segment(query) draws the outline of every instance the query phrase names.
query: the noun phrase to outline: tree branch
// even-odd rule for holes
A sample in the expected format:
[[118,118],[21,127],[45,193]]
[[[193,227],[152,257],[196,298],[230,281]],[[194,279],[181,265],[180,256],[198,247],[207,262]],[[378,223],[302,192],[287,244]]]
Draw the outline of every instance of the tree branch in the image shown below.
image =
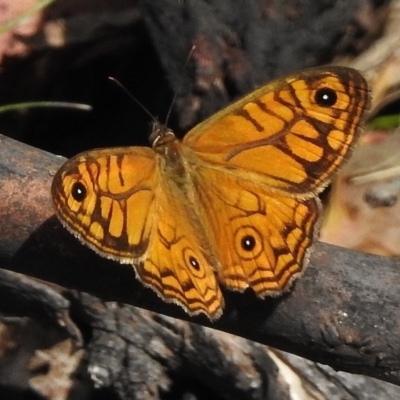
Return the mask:
[[237,293],[225,292],[226,308],[221,319],[213,323],[202,317],[190,318],[176,306],[164,303],[150,290],[145,288],[135,279],[133,269],[101,258],[85,247],[64,230],[53,215],[50,199],[50,186],[53,174],[62,163],[63,159],[0,135],[0,263],[4,268],[95,295],[105,301],[119,301],[228,332],[299,355],[344,371],[364,374],[400,385],[400,326],[400,286],[399,261],[348,250],[321,243],[315,243],[308,269],[290,292],[281,298],[260,300],[251,293]]

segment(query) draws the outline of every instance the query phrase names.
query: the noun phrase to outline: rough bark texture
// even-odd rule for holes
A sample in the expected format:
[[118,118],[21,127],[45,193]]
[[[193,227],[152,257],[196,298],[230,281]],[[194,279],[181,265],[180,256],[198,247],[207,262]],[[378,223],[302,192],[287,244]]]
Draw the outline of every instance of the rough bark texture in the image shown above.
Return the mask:
[[[400,383],[399,373],[400,345],[399,329],[400,313],[398,289],[400,281],[398,261],[347,250],[320,243],[315,244],[309,267],[290,293],[278,299],[259,300],[252,294],[225,293],[227,307],[221,319],[212,324],[205,318],[190,318],[176,306],[163,303],[151,290],[143,288],[134,276],[133,269],[98,257],[65,231],[52,214],[49,191],[53,172],[63,159],[0,136],[0,192],[4,195],[0,207],[0,263],[4,268],[55,283],[69,289],[57,288],[58,295],[53,299],[42,298],[52,289],[36,292],[36,297],[24,288],[25,279],[1,279],[1,311],[10,315],[24,315],[23,310],[29,305],[35,324],[45,325],[49,320],[57,321],[59,329],[64,330],[61,342],[70,353],[74,347],[68,340],[73,340],[76,346],[84,344],[86,356],[95,358],[83,367],[79,361],[69,362],[68,368],[78,365],[84,372],[81,384],[86,388],[93,381],[99,389],[111,386],[122,396],[127,387],[135,393],[151,393],[158,396],[158,389],[169,389],[175,385],[173,376],[193,375],[186,363],[180,370],[174,363],[181,363],[190,337],[184,332],[198,332],[199,327],[176,322],[125,306],[102,303],[106,301],[127,303],[230,333],[257,342],[273,346],[331,366],[338,370],[364,374],[394,383]],[[233,371],[227,370],[223,360],[214,360],[209,343],[190,344],[197,361],[192,366],[200,376],[210,375],[207,384],[216,379],[214,390],[221,387],[220,374],[226,374],[226,387],[234,391],[237,384],[251,398],[261,398],[266,394],[264,384],[260,383],[258,394],[252,394],[235,380],[235,386],[228,382],[238,374],[232,361]],[[181,336],[176,348],[170,349],[161,363],[167,371],[168,380],[153,364],[156,354],[168,350],[156,340],[152,343],[144,324],[133,340],[120,331],[125,326],[130,332],[135,323],[132,311],[140,319],[163,321],[159,328],[150,328],[156,338],[165,323],[168,334],[179,326]],[[263,365],[263,373],[274,382],[267,358],[261,361],[248,354],[254,369],[259,372],[258,362]],[[219,357],[226,352],[235,358],[235,350],[225,340],[217,346]],[[143,360],[136,348],[143,339],[147,344],[145,352],[149,359]],[[125,341],[134,343],[135,351],[129,354]],[[71,289],[90,293],[99,299],[72,291]],[[97,338],[95,334],[97,328],[104,332]],[[115,352],[109,355],[107,345]],[[225,398],[236,398],[233,393]]]
[[[15,273],[0,270],[1,314],[13,315],[13,317],[2,317],[0,323],[0,396],[11,398],[40,398],[31,396],[37,393],[47,399],[188,399],[259,399],[280,400],[300,398],[336,400],[369,399],[398,399],[398,387],[369,378],[334,372],[329,368],[228,334],[133,307],[112,302],[106,303],[87,294],[48,286]],[[3,299],[12,304],[7,307]]]

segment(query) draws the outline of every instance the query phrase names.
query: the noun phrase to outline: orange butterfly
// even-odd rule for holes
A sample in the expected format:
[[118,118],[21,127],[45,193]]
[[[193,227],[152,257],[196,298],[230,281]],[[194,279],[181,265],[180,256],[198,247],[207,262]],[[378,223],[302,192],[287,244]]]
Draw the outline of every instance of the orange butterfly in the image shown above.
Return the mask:
[[153,148],[137,147],[110,148],[88,151],[72,158],[56,173],[52,186],[52,195],[57,214],[63,224],[84,243],[103,256],[133,266],[140,281],[154,290],[165,301],[177,303],[191,315],[203,313],[211,319],[217,319],[222,313],[224,302],[219,283],[231,290],[243,291],[250,286],[259,297],[281,295],[303,271],[307,264],[319,211],[318,195],[349,153],[357,137],[358,128],[369,101],[368,85],[362,75],[355,70],[343,67],[326,67],[306,70],[274,81],[256,90],[217,113],[191,130],[181,143],[170,130],[156,123],[151,137]]

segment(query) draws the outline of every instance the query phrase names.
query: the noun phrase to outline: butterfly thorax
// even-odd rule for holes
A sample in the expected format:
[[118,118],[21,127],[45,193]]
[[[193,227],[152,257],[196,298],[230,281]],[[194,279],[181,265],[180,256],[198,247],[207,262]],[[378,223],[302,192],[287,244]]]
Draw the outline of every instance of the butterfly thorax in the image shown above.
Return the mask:
[[158,160],[160,169],[165,180],[173,182],[176,180],[179,186],[186,186],[188,177],[187,166],[185,161],[184,150],[181,142],[176,137],[172,130],[155,120],[150,138],[153,149],[158,155]]

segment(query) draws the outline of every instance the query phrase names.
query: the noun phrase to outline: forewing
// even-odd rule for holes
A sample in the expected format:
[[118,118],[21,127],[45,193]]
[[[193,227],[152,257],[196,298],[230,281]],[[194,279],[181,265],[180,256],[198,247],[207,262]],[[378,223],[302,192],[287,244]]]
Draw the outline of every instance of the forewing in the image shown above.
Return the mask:
[[132,148],[115,148],[89,151],[76,156],[67,161],[54,177],[51,192],[57,214],[64,226],[84,243],[103,256],[125,263],[132,263],[141,258],[148,248],[149,237],[153,228],[152,221],[149,217],[154,209],[154,196],[159,177],[156,168],[155,152],[148,148],[130,147]]
[[219,112],[194,128],[185,136],[184,143],[192,149],[201,162],[211,164],[213,168],[218,168],[239,174],[244,178],[256,180],[267,185],[271,188],[301,198],[311,197],[321,190],[346,157],[357,138],[358,128],[369,103],[369,92],[367,83],[360,73],[353,69],[342,67],[323,67],[310,69],[272,82],[258,89]]

